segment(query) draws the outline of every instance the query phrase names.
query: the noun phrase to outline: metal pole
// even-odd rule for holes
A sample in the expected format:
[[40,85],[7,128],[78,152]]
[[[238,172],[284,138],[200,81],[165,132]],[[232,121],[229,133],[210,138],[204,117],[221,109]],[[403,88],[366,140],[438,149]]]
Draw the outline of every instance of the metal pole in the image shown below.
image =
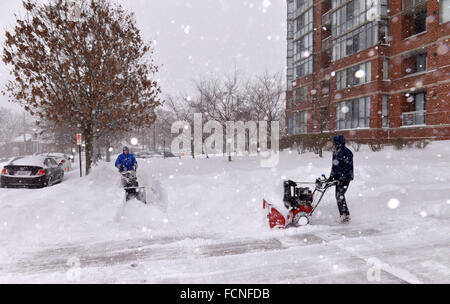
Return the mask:
[[156,142],[156,123],[154,123],[154,152],[156,152],[156,147],[157,149]]
[[82,149],[80,144],[79,146],[79,156],[80,172],[80,177],[83,177],[82,168]]

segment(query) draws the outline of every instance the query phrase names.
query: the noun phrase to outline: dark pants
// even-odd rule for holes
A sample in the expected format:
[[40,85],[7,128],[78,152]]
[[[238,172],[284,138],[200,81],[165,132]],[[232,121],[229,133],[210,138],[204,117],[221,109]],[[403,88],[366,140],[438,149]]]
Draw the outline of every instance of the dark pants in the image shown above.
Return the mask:
[[350,214],[345,197],[345,193],[347,192],[350,182],[351,181],[339,181],[336,185],[336,198],[340,215],[350,215]]

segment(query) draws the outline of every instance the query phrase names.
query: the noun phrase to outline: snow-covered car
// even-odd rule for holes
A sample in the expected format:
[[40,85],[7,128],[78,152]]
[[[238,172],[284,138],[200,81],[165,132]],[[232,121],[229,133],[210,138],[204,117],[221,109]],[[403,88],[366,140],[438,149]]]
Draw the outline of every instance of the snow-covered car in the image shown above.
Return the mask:
[[65,172],[67,172],[71,171],[71,164],[72,156],[62,153],[48,153],[46,154],[42,154],[41,156],[53,158],[58,164],[62,163],[62,167]]
[[161,158],[163,157],[161,153],[157,152],[139,152],[135,154],[136,158],[140,159],[157,158]]
[[150,152],[137,152],[135,155],[136,158],[141,159],[145,159],[150,158],[152,157],[152,153]]
[[62,168],[62,164],[58,164],[56,160],[52,158],[43,156],[32,156],[28,157],[23,157],[15,158],[2,169],[1,173],[0,184],[1,188],[31,188],[36,187],[41,188],[58,183],[63,181],[64,177],[64,169]]
[[169,158],[176,157],[173,153],[166,151],[165,153],[164,151],[164,156],[162,152],[142,152],[136,153],[136,158],[140,159],[157,158]]

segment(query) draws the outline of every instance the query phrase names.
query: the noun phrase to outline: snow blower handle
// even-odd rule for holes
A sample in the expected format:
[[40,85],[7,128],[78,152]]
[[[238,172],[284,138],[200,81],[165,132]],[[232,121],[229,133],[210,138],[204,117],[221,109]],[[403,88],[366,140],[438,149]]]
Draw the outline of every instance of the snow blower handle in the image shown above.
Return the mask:
[[322,174],[321,178],[317,178],[316,183],[316,188],[322,189],[326,189],[333,186],[338,182],[334,180],[329,180],[331,179],[327,178],[325,174]]

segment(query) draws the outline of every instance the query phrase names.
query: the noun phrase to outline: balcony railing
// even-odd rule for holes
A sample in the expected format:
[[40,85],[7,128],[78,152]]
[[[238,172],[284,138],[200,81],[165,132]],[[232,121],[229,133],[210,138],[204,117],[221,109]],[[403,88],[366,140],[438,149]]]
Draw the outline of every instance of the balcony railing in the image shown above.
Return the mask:
[[402,118],[403,126],[407,126],[424,125],[426,124],[426,111],[414,111],[416,112],[412,112],[402,113]]

